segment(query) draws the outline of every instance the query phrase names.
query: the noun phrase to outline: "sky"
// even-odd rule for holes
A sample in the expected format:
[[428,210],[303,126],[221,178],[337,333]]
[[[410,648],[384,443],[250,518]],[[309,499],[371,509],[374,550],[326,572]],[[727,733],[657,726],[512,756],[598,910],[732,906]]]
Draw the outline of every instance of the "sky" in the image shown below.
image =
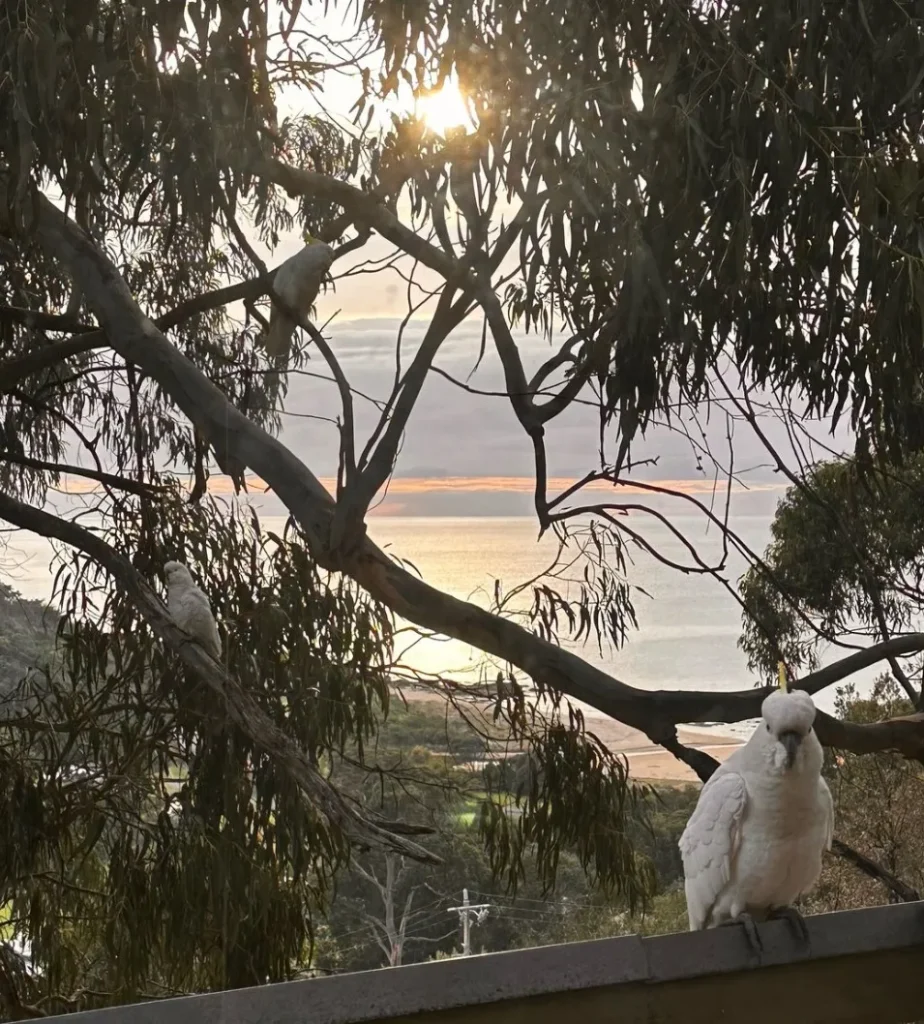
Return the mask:
[[[518,425],[507,398],[473,393],[432,372],[413,411],[388,493],[381,496],[374,514],[409,515],[496,515],[531,514],[533,469],[531,443]],[[383,239],[375,237],[358,254],[335,263],[336,285],[319,298],[317,319],[355,391],[381,400],[388,396],[396,373],[396,342],[407,307],[407,285],[396,272],[355,273],[362,261],[383,259],[393,251]],[[291,374],[280,438],[321,478],[333,478],[337,469],[337,432],[330,420],[339,414],[339,400],[334,387],[312,376],[328,372],[316,349],[302,374]],[[547,428],[548,473],[562,487],[598,467],[598,420],[594,408],[575,406],[560,416]],[[713,487],[714,466],[701,466],[689,441],[680,432],[654,428],[633,453],[633,458],[655,458],[657,464],[634,473],[641,480],[671,481],[679,489],[709,494]],[[503,375],[489,335],[487,351],[476,372],[483,328],[479,317],[471,317],[443,345],[435,365],[456,380],[484,392],[503,390]],[[740,473],[736,501],[761,500],[770,513],[773,505],[756,495],[779,494],[787,482],[773,469],[761,442],[739,423],[735,432],[735,467]],[[358,80],[341,74],[328,77],[318,98],[327,113],[344,119],[357,94]],[[553,352],[547,340],[515,334],[528,374]],[[400,351],[405,367],[425,331],[428,315],[422,310],[406,326]],[[727,449],[725,416],[715,415],[703,425],[711,447],[725,460]],[[284,90],[277,95],[280,117],[307,112],[312,97]],[[255,245],[270,266],[276,266],[301,247],[300,234],[292,233],[274,251]],[[342,8],[323,15],[309,9],[320,30],[342,39],[351,34],[342,22]],[[369,402],[356,398],[357,433],[364,440],[375,423],[376,412]],[[782,426],[767,422],[767,433],[787,454],[793,451]],[[813,425],[812,434],[837,449],[844,445],[844,434],[832,442],[824,423]],[[436,110],[445,122],[459,109],[458,94]],[[424,285],[436,283],[436,275],[425,270],[417,276]],[[398,210],[407,219],[407,206]],[[409,94],[400,102],[412,104]],[[216,479],[214,489],[226,486]]]
[[[392,483],[377,510],[379,514],[481,514],[496,515],[529,514],[533,476],[532,448],[505,397],[470,393],[437,373],[430,373],[410,420]],[[340,401],[332,386],[301,374],[291,380],[280,438],[321,477],[335,477],[337,465],[337,431],[328,419],[337,416]],[[395,340],[401,322],[392,317],[371,315],[364,319],[336,319],[326,331],[343,370],[358,392],[383,399],[389,392],[395,369]],[[550,424],[547,431],[548,473],[559,490],[598,466],[598,416],[592,407],[575,405]],[[699,464],[690,441],[679,433],[656,427],[635,453],[635,458],[657,458],[657,465],[637,470],[634,478],[649,481],[668,481],[680,489],[709,494],[714,485],[714,468]],[[503,376],[498,358],[490,347],[474,375],[481,339],[481,324],[473,320],[460,326],[441,351],[437,366],[456,379],[485,392],[503,390]],[[782,488],[786,483],[772,468],[761,443],[740,425],[735,440],[735,461],[743,470],[741,484],[763,491]],[[705,426],[713,450],[721,457],[727,452],[725,416],[715,416]],[[539,339],[520,339],[528,366],[536,364],[551,351]],[[357,431],[367,437],[377,414],[368,402],[357,399]],[[404,333],[410,349],[422,336],[425,321],[410,324]],[[325,371],[316,353],[306,367]],[[781,428],[775,429],[777,444],[787,444]],[[322,304],[333,304],[333,295]]]
[[[391,482],[372,510],[375,515],[528,515],[532,513],[533,449],[503,394],[503,374],[489,334],[481,361],[482,321],[474,314],[442,345],[435,367],[447,375],[431,372],[411,416]],[[391,256],[392,247],[376,235],[362,250],[335,263],[335,284],[319,297],[317,319],[356,394],[357,433],[361,447],[378,418],[374,406],[361,394],[381,401],[388,397],[395,379],[397,338],[401,335],[401,364],[406,367],[427,328],[427,309],[417,312],[401,331],[408,304],[408,285],[396,271],[363,272],[364,264]],[[321,355],[310,345],[310,362],[290,375],[280,439],[332,488],[337,468],[339,399]],[[681,431],[657,427],[633,449],[633,458],[656,460],[632,474],[638,479],[666,483],[679,490],[710,497],[715,487],[715,467],[699,460],[693,446]],[[560,490],[599,466],[599,425],[595,408],[576,404],[547,426],[546,440],[551,493]],[[760,441],[739,423],[735,429],[735,507],[749,509],[757,504],[769,514],[786,481],[773,467]],[[358,91],[358,78],[339,74],[326,77],[323,92],[314,96],[283,89],[277,96],[280,118],[318,111],[315,101],[344,122]],[[528,376],[566,339],[558,335],[553,341],[514,332]],[[270,267],[277,266],[302,246],[300,227],[271,251],[252,234],[251,243]],[[710,448],[727,465],[726,417],[715,413],[700,425]],[[320,32],[347,39],[350,32],[333,8],[327,15],[308,9]],[[431,102],[436,130],[458,118],[459,96],[450,92],[448,103]],[[764,425],[773,442],[788,454],[792,449],[782,425],[770,422]],[[435,273],[419,267],[414,278],[427,288],[438,283]],[[228,491],[228,480],[215,476],[212,490]],[[812,434],[824,440],[826,424],[814,424]],[[406,95],[391,106],[412,105],[413,98]],[[283,511],[268,497],[268,511]],[[409,212],[406,203],[398,212],[408,222]],[[399,264],[406,274],[412,267],[406,258]],[[829,444],[838,449],[846,439],[842,436]]]

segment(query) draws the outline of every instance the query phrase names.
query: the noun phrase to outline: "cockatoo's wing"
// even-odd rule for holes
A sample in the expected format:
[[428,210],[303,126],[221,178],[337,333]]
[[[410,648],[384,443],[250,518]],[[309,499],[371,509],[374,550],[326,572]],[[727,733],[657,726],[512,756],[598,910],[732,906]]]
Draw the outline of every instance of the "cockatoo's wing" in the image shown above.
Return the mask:
[[735,771],[718,772],[704,786],[696,807],[679,841],[685,876],[685,886],[691,931],[708,927],[710,915],[718,897],[730,880],[733,861],[739,846],[741,823],[747,803],[747,792],[744,778]]
[[825,849],[830,851],[832,847],[834,828],[834,809],[832,796],[829,788],[825,780],[822,777],[819,781],[821,793],[821,800],[823,809],[825,825]]
[[[313,242],[287,260],[278,268],[273,283],[273,290],[292,311],[303,316],[307,316],[317,298],[324,275],[330,268],[333,258],[333,249],[325,243]],[[270,315],[270,323],[263,342],[268,355],[277,361],[287,362],[292,340],[297,324],[273,303]]]
[[221,659],[221,644],[219,632],[206,595],[192,583],[184,586],[175,585],[171,588],[168,598],[168,608],[173,618],[182,629],[196,640],[216,659]]

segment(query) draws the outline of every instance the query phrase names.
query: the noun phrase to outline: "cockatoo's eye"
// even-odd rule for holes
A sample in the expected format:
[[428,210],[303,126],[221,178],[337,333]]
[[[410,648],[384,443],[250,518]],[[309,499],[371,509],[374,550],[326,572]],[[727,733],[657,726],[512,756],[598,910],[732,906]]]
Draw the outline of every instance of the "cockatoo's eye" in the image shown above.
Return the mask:
[[769,732],[771,731],[771,727],[770,727],[769,723],[765,723],[766,730]]

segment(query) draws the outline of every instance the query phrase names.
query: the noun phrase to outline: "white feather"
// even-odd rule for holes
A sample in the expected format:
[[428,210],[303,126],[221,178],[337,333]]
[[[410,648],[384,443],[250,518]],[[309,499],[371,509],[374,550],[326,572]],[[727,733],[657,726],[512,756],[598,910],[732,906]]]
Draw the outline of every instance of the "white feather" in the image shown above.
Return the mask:
[[[812,728],[815,709],[810,697],[803,692],[775,692],[764,701],[761,723],[748,742],[719,767],[706,784],[679,843],[683,863],[690,929],[696,930],[720,925],[746,912],[758,920],[777,908],[787,907],[814,886],[821,872],[823,850],[830,849],[834,824],[833,800],[821,773],[823,750]],[[792,731],[803,737],[792,765],[787,767],[785,748],[778,737]]]
[[[307,318],[318,295],[322,281],[333,261],[333,250],[327,243],[312,241],[282,264],[276,272],[273,283],[273,291],[296,313]],[[271,358],[287,362],[296,323],[274,304],[271,310],[269,328],[264,337],[264,345]]]
[[179,562],[170,561],[165,564],[164,569],[167,586],[167,606],[171,616],[180,628],[200,643],[203,648],[217,660],[221,659],[221,641],[216,622],[211,610],[207,596],[194,582],[188,568]]

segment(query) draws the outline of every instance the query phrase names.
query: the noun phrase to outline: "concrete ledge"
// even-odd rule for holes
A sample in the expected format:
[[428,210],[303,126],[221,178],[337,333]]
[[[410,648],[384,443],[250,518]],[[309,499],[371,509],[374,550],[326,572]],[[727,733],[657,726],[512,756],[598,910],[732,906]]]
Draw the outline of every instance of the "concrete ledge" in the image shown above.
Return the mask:
[[812,951],[799,949],[786,922],[774,921],[760,927],[765,952],[760,967],[750,965],[748,948],[739,928],[644,938],[634,936],[484,955],[66,1015],[69,1024],[351,1024],[375,1020],[424,1024],[562,1024],[562,1016],[581,1014],[580,1024],[595,1022],[715,1021],[779,1024],[781,1017],[798,1023],[864,1021],[901,1024],[924,1016],[924,902],[818,916],[808,920]]

